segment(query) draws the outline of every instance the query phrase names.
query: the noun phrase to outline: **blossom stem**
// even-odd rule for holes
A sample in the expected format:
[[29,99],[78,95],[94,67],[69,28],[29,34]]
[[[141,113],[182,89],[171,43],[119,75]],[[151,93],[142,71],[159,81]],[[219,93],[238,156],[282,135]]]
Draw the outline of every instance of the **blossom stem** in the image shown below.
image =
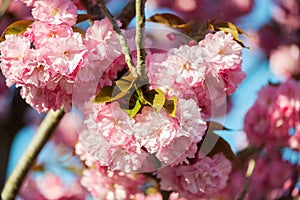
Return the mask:
[[125,57],[126,64],[128,65],[129,69],[132,73],[135,78],[137,78],[137,74],[136,69],[134,65],[128,44],[125,37],[120,28],[116,20],[109,10],[108,10],[105,2],[103,1],[105,0],[97,0],[97,3],[100,8],[101,8],[102,12],[109,20],[112,24],[113,25],[113,29],[115,30],[119,40],[122,47],[122,51]]
[[49,111],[37,130],[36,134],[18,162],[13,171],[6,182],[1,194],[1,200],[14,200],[20,188],[22,183],[35,160],[39,153],[47,142],[55,129],[64,115],[64,109],[62,108],[57,111]]
[[137,70],[138,80],[143,84],[148,83],[149,81],[146,72],[146,60],[147,52],[145,46],[145,0],[136,0],[136,6],[135,4],[136,12],[136,35],[135,39],[137,52]]
[[125,7],[123,8],[118,17],[118,18],[121,22],[122,23],[121,28],[125,29],[133,18],[134,18],[136,14],[135,9],[136,0],[129,0],[129,1]]

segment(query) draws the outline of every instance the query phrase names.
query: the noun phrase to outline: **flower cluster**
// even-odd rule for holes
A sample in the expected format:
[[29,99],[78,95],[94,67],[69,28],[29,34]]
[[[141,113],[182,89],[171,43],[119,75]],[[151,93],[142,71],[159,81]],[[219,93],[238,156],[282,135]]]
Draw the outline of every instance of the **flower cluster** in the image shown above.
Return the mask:
[[1,51],[1,68],[4,75],[7,79],[7,85],[10,86],[14,84],[18,87],[21,87],[21,95],[30,105],[40,112],[46,112],[51,108],[55,110],[64,105],[66,110],[69,110],[71,101],[73,85],[75,78],[77,72],[81,66],[85,65],[86,61],[87,48],[83,43],[83,39],[80,33],[74,32],[71,27],[76,23],[77,15],[77,8],[72,2],[68,0],[62,1],[34,1],[32,13],[36,20],[27,29],[25,33],[21,35],[7,35],[4,42],[0,43]]
[[[79,141],[75,148],[75,152],[84,163],[85,167],[82,174],[81,183],[94,197],[102,199],[130,198],[134,199],[163,198],[156,190],[152,196],[135,185],[144,185],[150,181],[144,175],[128,174],[134,172],[147,172],[159,169],[157,177],[162,178],[161,189],[178,191],[170,196],[175,199],[214,197],[224,188],[231,170],[231,164],[221,152],[210,157],[200,156],[199,145],[206,133],[207,127],[206,120],[213,116],[215,107],[226,105],[226,96],[233,94],[246,75],[241,69],[242,61],[242,46],[234,40],[231,34],[220,31],[209,33],[197,43],[192,42],[163,51],[147,47],[148,54],[146,62],[146,70],[149,81],[146,85],[138,86],[138,81],[127,91],[139,95],[137,102],[141,102],[141,106],[133,116],[129,115],[123,105],[127,103],[128,94],[120,98],[99,103],[95,100],[98,92],[105,87],[119,87],[118,82],[130,71],[121,52],[122,47],[114,30],[108,19],[96,20],[84,32],[76,27],[78,10],[82,5],[77,1],[65,0],[43,1],[39,0],[29,1],[22,1],[32,8],[33,20],[23,33],[7,35],[1,45],[0,66],[8,86],[20,87],[22,97],[39,112],[46,112],[52,109],[57,110],[63,106],[67,112],[71,106],[81,109],[85,127],[80,127]],[[76,135],[68,136],[61,135],[54,139],[57,144],[63,144],[72,147],[77,139]],[[146,96],[150,90],[164,96],[159,109],[155,105],[155,95],[153,101]],[[66,191],[59,190],[55,193],[40,190],[41,194],[47,198],[60,198]],[[62,185],[59,179],[50,177],[48,183]],[[68,125],[69,117],[68,115],[64,125]],[[158,187],[158,183],[154,181],[153,188]],[[129,47],[134,40],[129,39]],[[171,101],[171,111],[167,108]],[[134,100],[132,94],[128,101]],[[62,125],[59,130],[66,129]]]
[[[104,166],[108,166],[113,170],[119,170],[127,172],[136,171],[144,167],[151,168],[152,163],[157,159],[164,164],[178,164],[186,161],[186,158],[193,158],[197,150],[197,143],[201,141],[206,128],[206,124],[202,119],[200,115],[200,110],[195,101],[180,99],[178,103],[178,109],[176,113],[176,118],[171,117],[163,110],[157,113],[152,107],[146,106],[132,119],[121,109],[118,102],[103,105],[99,110],[96,110],[95,119],[90,118],[86,121],[89,132],[85,137],[81,137],[81,142],[94,157]],[[155,154],[156,158],[150,158]],[[147,166],[142,165],[146,162]],[[99,152],[107,152],[107,154]],[[154,165],[152,169],[156,168]]]
[[160,184],[162,189],[165,190],[170,191],[174,190],[178,192],[180,196],[189,199],[197,199],[212,198],[217,197],[220,191],[225,188],[228,178],[232,168],[230,163],[221,152],[211,157],[205,157],[201,158],[200,156],[192,163],[188,165],[181,165],[173,167],[168,167],[158,170],[158,176],[161,180]]
[[242,47],[235,41],[234,41],[232,36],[221,31],[214,34],[210,33],[196,45],[191,46],[187,45],[183,45],[178,48],[172,48],[166,53],[151,55],[151,61],[148,68],[148,72],[151,84],[155,87],[160,87],[170,96],[175,95],[178,97],[188,99],[193,98],[202,110],[202,114],[205,118],[210,116],[213,108],[226,103],[224,99],[225,96],[233,94],[246,75],[241,68],[242,61],[241,54]]
[[81,185],[78,178],[76,179],[70,184],[65,183],[63,179],[56,174],[50,173],[51,172],[43,174],[45,175],[40,175],[36,177],[30,175],[23,184],[18,198],[25,200],[31,200],[33,199],[38,200],[61,199],[59,200],[68,199],[85,199],[87,195],[84,189]]
[[259,146],[264,146],[269,148],[278,147],[283,147],[288,145],[289,141],[293,144],[293,148],[300,148],[295,146],[299,133],[299,121],[300,101],[299,82],[292,80],[288,80],[275,87],[271,85],[265,87],[259,92],[257,100],[245,116],[245,123],[244,128],[250,143]]

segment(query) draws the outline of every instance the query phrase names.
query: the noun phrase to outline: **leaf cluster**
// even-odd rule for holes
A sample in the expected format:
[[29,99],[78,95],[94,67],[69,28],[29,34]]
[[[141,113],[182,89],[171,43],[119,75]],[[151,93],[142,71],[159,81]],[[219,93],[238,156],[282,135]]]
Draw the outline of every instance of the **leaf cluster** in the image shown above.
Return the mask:
[[115,101],[119,102],[122,109],[124,111],[132,118],[145,106],[150,106],[154,108],[156,112],[160,112],[163,108],[171,117],[175,117],[176,112],[177,98],[175,97],[167,98],[162,90],[158,89],[150,89],[150,85],[145,85],[140,87],[137,85],[136,80],[132,73],[130,73],[123,76],[119,79],[111,86],[104,86],[97,94],[94,99],[94,103],[110,103]]

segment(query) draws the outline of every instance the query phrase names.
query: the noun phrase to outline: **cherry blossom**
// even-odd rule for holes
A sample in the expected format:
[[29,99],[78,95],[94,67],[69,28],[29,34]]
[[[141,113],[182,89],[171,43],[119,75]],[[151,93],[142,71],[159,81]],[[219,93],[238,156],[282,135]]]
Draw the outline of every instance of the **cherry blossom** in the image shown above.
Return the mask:
[[188,165],[181,165],[173,167],[168,167],[158,170],[158,177],[162,179],[160,183],[162,189],[167,190],[173,190],[179,193],[179,196],[184,198],[191,199],[208,198],[217,197],[218,193],[225,187],[232,167],[231,164],[225,157],[222,153],[219,153],[210,158],[208,157],[198,158],[195,162]]
[[32,176],[28,177],[22,186],[20,194],[21,199],[26,200],[30,200],[34,199],[39,200],[53,200],[74,199],[85,199],[86,193],[82,186],[80,184],[78,178],[74,179],[72,183],[70,184],[65,183],[58,175],[48,172],[44,174],[36,177],[36,178]]
[[138,193],[142,188],[137,187],[145,181],[145,177],[141,174],[126,174],[116,171],[111,171],[104,167],[99,166],[96,168],[91,168],[83,170],[83,175],[81,180],[81,184],[91,193],[93,197],[101,199],[126,199],[132,194]]
[[279,46],[278,48],[271,51],[270,60],[270,68],[274,73],[280,77],[288,78],[292,78],[292,76],[300,73],[300,50],[298,46],[294,44],[287,46]]
[[36,0],[33,5],[32,14],[34,18],[47,23],[52,24],[58,25],[61,24],[66,24],[70,26],[74,25],[76,23],[77,19],[77,9],[76,7],[71,0]]
[[299,118],[300,100],[300,94],[298,88],[300,83],[293,80],[289,80],[277,86],[266,86],[259,92],[258,97],[252,108],[246,113],[245,120],[244,129],[247,134],[250,143],[258,146],[263,145],[267,147],[271,147],[278,146],[282,147],[287,145],[290,135],[289,131],[294,129]]

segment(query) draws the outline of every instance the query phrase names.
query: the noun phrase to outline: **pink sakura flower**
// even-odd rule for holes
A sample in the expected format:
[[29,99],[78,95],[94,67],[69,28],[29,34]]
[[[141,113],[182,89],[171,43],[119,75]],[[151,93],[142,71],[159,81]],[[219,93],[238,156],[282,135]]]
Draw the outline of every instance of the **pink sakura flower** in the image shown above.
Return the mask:
[[90,167],[96,164],[98,162],[88,153],[80,142],[78,142],[75,146],[75,154],[79,156],[80,160],[83,161],[86,166]]
[[76,23],[77,19],[77,9],[76,7],[71,0],[38,0],[33,3],[34,8],[32,10],[32,14],[34,18],[46,23],[58,25],[62,24],[66,24],[70,26],[72,26]]
[[95,114],[89,114],[85,120],[87,131],[82,133],[79,140],[90,154],[103,166],[108,166],[112,170],[118,170],[126,172],[130,172],[138,170],[142,165],[147,156],[147,155],[141,148],[140,144],[135,139],[132,129],[133,122],[125,112],[120,109],[118,102],[100,106],[98,109],[96,109],[90,112]]
[[36,181],[30,177],[29,177],[25,179],[21,186],[20,191],[18,195],[21,199],[26,200],[33,200],[31,199],[40,200],[45,200],[44,196],[38,191],[37,185],[38,185]]
[[145,180],[144,175],[132,174],[126,174],[116,171],[111,171],[106,168],[108,167],[103,167],[99,166],[98,168],[93,168],[85,169],[82,176],[81,180],[81,184],[90,192],[91,192],[92,196],[98,199],[105,199],[109,200],[118,199],[128,199],[130,195],[134,194],[140,191],[139,185],[143,184]]
[[281,77],[287,78],[291,78],[293,75],[298,74],[300,73],[300,50],[298,46],[294,44],[293,45],[285,46],[279,46],[278,48],[271,51],[270,60],[270,67],[273,72],[277,75]]
[[242,57],[242,47],[235,41],[234,41],[232,36],[221,31],[214,34],[207,34],[205,38],[200,41],[198,45],[184,45],[177,48],[170,49],[167,53],[154,53],[150,55],[148,67],[148,71],[150,82],[153,87],[160,87],[169,97],[174,95],[179,98],[192,99],[198,101],[198,105],[203,109],[203,116],[209,117],[212,109],[226,103],[224,102],[225,96],[234,93],[238,86],[247,75],[241,70]]
[[99,124],[99,128],[101,131],[101,135],[108,141],[113,145],[116,146],[127,149],[131,149],[132,143],[135,139],[132,130],[133,121],[129,118],[128,114],[123,111],[120,107],[118,103],[112,103],[104,106],[103,107],[98,113],[97,118],[97,123]]
[[89,131],[84,137],[81,133],[81,141],[85,147],[95,159],[99,161],[102,166],[107,166],[112,170],[119,170],[129,172],[139,170],[147,170],[142,167],[152,168],[146,165],[155,163],[149,163],[145,164],[146,160],[153,156],[164,164],[170,164],[174,165],[183,162],[187,162],[186,158],[194,158],[197,148],[197,144],[202,138],[206,129],[206,124],[202,119],[200,115],[200,110],[197,106],[196,102],[192,100],[179,100],[177,109],[176,118],[172,118],[163,110],[158,113],[151,107],[144,107],[141,112],[132,119],[120,108],[119,103],[115,102],[101,106],[100,109],[96,109],[97,116],[91,114],[85,122]]
[[173,192],[172,192],[169,197],[169,200],[188,200],[186,198],[180,197],[178,196],[180,196],[179,193]]
[[131,196],[130,195],[130,199],[135,200],[161,200],[163,199],[161,194],[158,191],[158,193],[147,195],[146,195],[143,193],[137,193]]
[[75,178],[71,184],[67,185],[57,174],[47,173],[43,175],[36,178],[28,177],[25,181],[21,188],[20,197],[25,200],[30,200],[34,199],[39,200],[53,200],[74,199],[85,199],[86,193],[80,184],[78,178]]
[[232,168],[230,161],[228,161],[222,153],[218,153],[212,157],[208,157],[198,158],[195,162],[188,165],[180,165],[173,167],[168,167],[158,170],[158,176],[161,180],[160,185],[161,185],[161,189],[165,190],[178,192],[180,196],[189,199],[212,198],[217,197],[220,191],[225,187],[230,173]]
[[19,0],[28,6],[31,6],[29,7],[33,6],[33,5],[36,0]]
[[207,66],[207,74],[210,74],[218,79],[223,80],[225,87],[224,89],[228,95],[232,94],[237,88],[238,84],[240,84],[246,75],[241,69],[242,57],[241,58],[242,52],[242,47],[237,42],[233,40],[232,34],[227,34],[223,31],[219,31],[214,34],[210,33],[206,35],[204,39],[199,42],[199,45],[203,50],[202,56],[204,61]]
[[277,86],[266,86],[259,92],[258,97],[255,103],[251,109],[246,113],[245,120],[244,129],[247,134],[250,143],[258,146],[263,145],[267,147],[282,146],[280,147],[287,145],[291,130],[295,129],[296,125],[299,120],[300,102],[299,83],[293,80],[289,80]]
[[166,163],[171,163],[173,166],[183,162],[188,162],[186,158],[194,158],[197,150],[197,143],[201,141],[207,127],[204,121],[201,116],[199,107],[198,107],[196,102],[191,99],[189,100],[179,99],[177,106],[176,116],[178,125],[176,126],[178,127],[173,139],[168,145],[162,147],[157,153],[157,157],[162,161]]
[[68,77],[72,77],[72,79],[76,79],[75,78],[76,73],[80,66],[85,64],[85,59],[87,51],[86,47],[83,44],[82,38],[80,34],[75,32],[72,36],[66,39],[64,38],[49,38],[46,43],[45,48],[47,48],[47,58],[49,61],[49,65],[51,65],[55,71],[61,75],[67,76]]
[[6,77],[6,83],[8,87],[12,86],[14,83],[23,81],[22,80],[22,72],[24,68],[23,64],[29,54],[30,50],[30,42],[28,39],[18,35],[7,35],[5,41],[0,43],[1,55],[1,62],[0,64],[3,75]]
[[201,50],[199,47],[195,46],[183,45],[178,48],[174,48],[169,50],[168,53],[168,57],[166,61],[162,64],[168,67],[168,70],[171,70],[176,72],[175,82],[179,87],[194,86],[197,84],[201,83],[204,79],[206,68],[203,61],[201,54]]
[[[64,106],[67,111],[70,109],[71,101],[71,94],[67,94],[64,90],[60,85],[58,86],[54,89],[40,88],[34,86],[30,86],[24,85],[21,88],[20,95],[21,93],[22,98],[24,98],[27,103],[33,107],[39,112],[48,112],[50,109],[57,110],[61,108],[61,106]],[[18,86],[16,87],[21,86],[21,85],[16,85]]]
[[168,116],[166,112],[162,110],[161,112],[157,113],[153,107],[147,106],[142,109],[141,113],[136,115],[134,119],[135,119],[134,132],[135,138],[139,141],[140,145],[146,148],[148,152],[152,154],[158,152],[165,147],[169,145],[174,139],[179,127],[175,120]]
[[119,185],[115,185],[114,181],[109,175],[113,174],[115,172],[111,172],[111,174],[107,173],[106,169],[101,169],[92,168],[88,169],[84,169],[81,180],[81,184],[90,192],[93,197],[100,199],[113,199],[117,198],[126,199],[127,195],[124,187]]
[[33,42],[35,48],[41,48],[48,43],[50,38],[64,38],[66,39],[73,36],[73,31],[71,27],[65,24],[55,25],[40,21],[34,21],[30,26],[24,34],[25,37],[29,38],[31,42]]
[[94,24],[87,29],[85,37],[85,44],[89,49],[90,51],[89,56],[89,60],[96,62],[96,61],[108,59],[108,64],[109,64],[115,59],[121,55],[121,47],[119,41],[115,32],[111,24],[107,18],[105,18],[99,21],[95,21]]
[[[21,87],[21,94],[26,101],[28,103],[40,112],[47,112],[50,108],[59,109],[63,104],[67,111],[70,107],[75,77],[78,71],[82,66],[86,64],[86,56],[87,50],[83,44],[81,36],[79,33],[71,33],[73,34],[66,38],[45,38],[45,44],[32,48],[30,44],[30,37],[26,37],[18,35],[8,36],[5,41],[0,44],[1,48],[1,68],[4,75],[7,79],[7,85],[10,86],[14,84],[18,87]],[[30,31],[36,32],[36,28]]]

